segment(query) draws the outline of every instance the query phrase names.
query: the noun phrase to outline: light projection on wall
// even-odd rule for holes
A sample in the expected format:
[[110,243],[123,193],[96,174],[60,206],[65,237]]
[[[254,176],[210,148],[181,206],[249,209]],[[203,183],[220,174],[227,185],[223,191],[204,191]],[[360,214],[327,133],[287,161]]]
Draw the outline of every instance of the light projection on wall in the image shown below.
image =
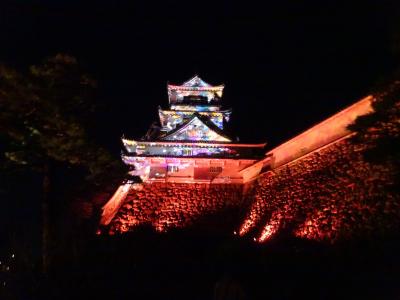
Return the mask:
[[160,110],[159,113],[160,121],[162,129],[168,132],[169,131],[174,129],[185,121],[189,119],[193,113],[175,112],[171,113]]
[[179,105],[174,104],[176,105],[171,105],[171,110],[178,111],[188,111],[207,112],[215,112],[220,110],[220,106],[216,105],[187,105],[177,104]]
[[224,85],[212,86],[204,81],[196,75],[192,78],[179,86],[175,85],[168,85],[168,94],[170,103],[185,103],[186,97],[191,96],[189,97],[197,96],[201,102],[206,101],[204,102],[209,103],[212,101],[219,101],[223,94]]
[[176,147],[172,148],[172,153],[177,156],[215,156],[220,154],[222,155],[229,154],[233,154],[236,152],[235,151],[228,148],[217,147],[199,148],[193,148],[189,147],[185,148],[179,147]]
[[231,111],[217,111],[213,112],[209,111],[189,110],[187,111],[159,110],[159,114],[161,126],[164,131],[168,132],[174,129],[178,126],[190,120],[193,116],[196,111],[200,115],[205,117],[211,121],[211,122],[222,130],[224,121],[229,122]]
[[210,87],[212,86],[203,80],[197,75],[195,75],[195,76],[188,80],[182,84],[182,87]]
[[222,116],[211,116],[210,119],[215,125],[221,129],[223,129],[223,120]]
[[171,132],[166,136],[162,138],[162,140],[183,141],[211,141],[226,142],[230,142],[231,140],[219,134],[212,130],[205,124],[199,119],[195,117],[183,127],[175,132]]
[[[241,172],[241,164],[246,165],[252,160],[258,159],[264,156],[263,149],[266,144],[245,144],[233,143],[224,131],[225,124],[229,121],[232,110],[228,109],[221,110],[220,99],[224,86],[211,86],[196,76],[181,85],[167,85],[170,98],[170,107],[166,109],[158,108],[159,120],[159,125],[153,123],[148,131],[140,140],[122,139],[124,150],[121,156],[124,163],[130,166],[132,176],[139,176],[144,181],[151,179],[163,179],[168,180],[169,177],[178,177],[171,171],[181,169],[178,167],[168,171],[166,166],[160,167],[160,162],[156,158],[166,161],[174,158],[205,159],[236,159],[235,163],[229,165],[229,171],[212,183],[224,182],[234,180],[238,181],[246,180]],[[195,172],[187,172],[180,178],[186,182],[197,182]],[[171,94],[177,97],[185,97],[185,102],[171,102]],[[192,162],[192,168],[198,169]],[[192,177],[186,180],[187,176]]]
[[[146,156],[171,157],[235,157],[239,155],[238,150],[227,147],[211,145],[205,145],[201,146],[194,143],[187,143],[179,145],[149,145],[152,143],[148,143],[144,144],[139,144],[135,146],[127,146],[129,150],[128,154],[123,154],[122,158],[125,163],[131,165]],[[135,152],[135,156],[130,155]]]

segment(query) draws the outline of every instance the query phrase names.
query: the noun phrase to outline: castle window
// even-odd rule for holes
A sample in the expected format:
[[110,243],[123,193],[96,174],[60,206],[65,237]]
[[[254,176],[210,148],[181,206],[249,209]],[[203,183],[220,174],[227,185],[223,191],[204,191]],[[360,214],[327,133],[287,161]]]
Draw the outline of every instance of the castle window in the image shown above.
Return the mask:
[[168,165],[168,169],[167,167],[169,173],[174,173],[179,172],[179,167],[174,165]]
[[193,149],[183,149],[182,151],[183,155],[188,156],[189,156],[193,155],[192,150]]
[[222,166],[211,166],[209,170],[210,172],[211,173],[218,173],[222,172]]

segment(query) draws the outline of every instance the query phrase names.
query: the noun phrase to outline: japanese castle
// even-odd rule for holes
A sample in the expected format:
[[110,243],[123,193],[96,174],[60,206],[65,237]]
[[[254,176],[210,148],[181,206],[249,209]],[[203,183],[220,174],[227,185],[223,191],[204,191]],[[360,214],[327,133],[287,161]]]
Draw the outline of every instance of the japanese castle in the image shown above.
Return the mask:
[[158,108],[159,122],[154,122],[144,137],[137,140],[122,138],[124,149],[122,156],[123,162],[131,167],[130,175],[139,177],[144,182],[208,183],[245,183],[257,177],[261,170],[263,164],[257,163],[265,157],[265,144],[246,144],[237,142],[237,139],[232,137],[227,134],[226,126],[230,120],[232,110],[222,108],[222,100],[224,85],[213,86],[205,82],[199,76],[195,76],[181,85],[167,84],[169,105],[167,109]]

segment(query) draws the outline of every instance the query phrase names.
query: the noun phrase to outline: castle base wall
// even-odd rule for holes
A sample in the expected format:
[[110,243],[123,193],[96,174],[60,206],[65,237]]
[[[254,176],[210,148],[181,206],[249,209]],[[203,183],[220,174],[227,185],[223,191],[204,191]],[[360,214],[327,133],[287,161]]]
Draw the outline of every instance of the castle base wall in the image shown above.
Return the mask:
[[155,182],[153,183],[142,183],[142,190],[131,190],[125,199],[124,203],[111,223],[109,230],[110,233],[119,233],[133,230],[138,226],[145,225],[150,226],[158,231],[163,232],[175,228],[183,228],[202,223],[206,227],[211,227],[216,231],[233,227],[244,215],[245,209],[248,205],[248,200],[246,196],[249,192],[248,187],[241,184],[188,184]]

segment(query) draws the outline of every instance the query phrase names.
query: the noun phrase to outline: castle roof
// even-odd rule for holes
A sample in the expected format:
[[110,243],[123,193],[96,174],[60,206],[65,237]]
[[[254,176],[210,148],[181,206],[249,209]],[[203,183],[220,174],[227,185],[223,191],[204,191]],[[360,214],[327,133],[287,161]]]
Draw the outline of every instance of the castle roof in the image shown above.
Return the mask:
[[223,131],[211,121],[207,118],[205,118],[198,113],[194,113],[192,117],[188,120],[169,132],[164,136],[160,137],[160,140],[181,141],[187,140],[194,141],[206,141],[229,142],[233,141],[228,137],[227,137]]
[[223,88],[224,90],[224,85],[213,86],[203,80],[197,75],[196,75],[190,79],[182,84],[183,85],[176,85],[168,84],[168,91],[173,90],[185,90],[189,91],[193,90],[200,91],[209,91],[220,92],[222,93]]

